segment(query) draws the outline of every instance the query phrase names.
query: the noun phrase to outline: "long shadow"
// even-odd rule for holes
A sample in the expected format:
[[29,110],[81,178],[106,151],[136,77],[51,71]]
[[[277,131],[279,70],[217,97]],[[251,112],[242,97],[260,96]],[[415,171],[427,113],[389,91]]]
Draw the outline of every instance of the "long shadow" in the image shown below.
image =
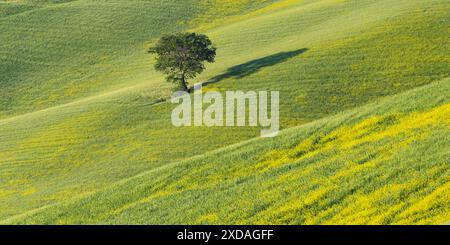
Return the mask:
[[308,50],[307,48],[303,48],[297,50],[286,52],[282,52],[278,53],[258,59],[254,60],[235,66],[228,68],[226,72],[217,76],[212,78],[206,82],[203,83],[203,85],[206,85],[219,82],[224,79],[229,78],[235,78],[239,79],[260,71],[263,68],[275,65],[282,62],[286,61],[291,58],[302,54]]

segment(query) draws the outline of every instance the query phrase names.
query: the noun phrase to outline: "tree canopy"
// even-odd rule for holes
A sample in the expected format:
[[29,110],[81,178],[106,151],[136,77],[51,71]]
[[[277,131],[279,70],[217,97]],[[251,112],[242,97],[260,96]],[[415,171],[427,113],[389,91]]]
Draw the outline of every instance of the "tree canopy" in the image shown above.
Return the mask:
[[179,33],[175,34],[162,36],[154,48],[150,48],[149,52],[157,54],[155,69],[166,74],[166,81],[178,83],[183,90],[188,91],[188,87],[187,80],[195,77],[205,69],[204,63],[207,62],[211,63],[215,61],[216,50],[211,41],[206,35],[193,33]]

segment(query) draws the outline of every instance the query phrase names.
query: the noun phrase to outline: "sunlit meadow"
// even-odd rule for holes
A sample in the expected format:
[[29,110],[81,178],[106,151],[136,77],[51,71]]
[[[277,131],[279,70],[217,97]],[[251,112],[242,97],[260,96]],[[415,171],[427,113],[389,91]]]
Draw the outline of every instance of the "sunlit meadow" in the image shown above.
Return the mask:
[[[75,224],[396,224],[438,224],[450,221],[450,118],[449,43],[450,7],[445,0],[360,0],[356,1],[318,0],[243,1],[209,0],[188,0],[32,1],[0,1],[0,223]],[[259,127],[173,127],[169,118],[174,107],[169,100],[173,85],[165,82],[163,76],[152,69],[154,59],[146,51],[164,33],[190,30],[207,34],[218,48],[216,62],[207,66],[207,70],[190,83],[204,82],[204,91],[251,90],[280,90],[281,134],[273,139],[259,139]]]

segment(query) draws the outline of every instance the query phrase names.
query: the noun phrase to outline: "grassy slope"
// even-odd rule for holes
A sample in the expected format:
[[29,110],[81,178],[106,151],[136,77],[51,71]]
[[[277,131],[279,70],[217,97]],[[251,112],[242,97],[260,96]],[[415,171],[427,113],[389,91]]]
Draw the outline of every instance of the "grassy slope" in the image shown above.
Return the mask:
[[[356,4],[350,2],[337,4],[333,1],[320,1],[315,3],[290,9],[278,14],[251,19],[210,34],[216,39],[225,54],[223,59],[232,60],[231,57],[238,56],[244,61],[239,67],[230,65],[225,74],[226,79],[212,85],[210,89],[225,90],[238,88],[244,90],[262,90],[267,89],[280,90],[283,97],[282,102],[283,127],[287,127],[306,122],[359,105],[366,103],[377,97],[393,94],[449,76],[449,59],[447,47],[450,43],[445,37],[448,32],[444,27],[450,20],[446,13],[449,7],[439,1],[423,5],[419,3],[398,1],[394,3],[383,1],[373,3],[361,1]],[[253,41],[240,44],[228,50],[227,46],[239,39]],[[246,54],[258,55],[261,59],[247,59]],[[307,48],[305,53],[296,52]]]
[[[285,128],[320,118],[367,102],[378,97],[396,93],[448,76],[448,40],[444,39],[448,8],[443,1],[398,1],[394,4],[390,1],[360,1],[356,4],[349,2],[325,1],[309,2],[299,4],[293,3],[286,8],[270,7],[239,17],[229,25],[218,20],[207,33],[219,44],[219,59],[197,81],[210,79],[225,72],[218,83],[208,85],[208,89],[259,89],[266,88],[282,90],[282,122]],[[112,77],[104,76],[89,90],[75,93],[74,97],[94,94],[97,87],[106,92],[62,106],[0,121],[0,176],[1,217],[3,218],[45,205],[67,200],[74,196],[98,190],[111,183],[159,166],[257,136],[260,130],[247,128],[233,129],[190,128],[174,129],[170,124],[171,105],[164,103],[153,107],[149,105],[161,94],[153,88],[163,84],[160,76],[145,69],[150,65],[142,51],[145,41],[139,40],[131,58],[122,58],[116,63],[109,61],[104,74],[114,71]],[[71,13],[73,5],[82,6],[86,0],[61,5]],[[89,71],[89,65],[82,71],[98,77],[102,70]],[[51,104],[48,99],[37,100],[19,99],[20,103],[28,101],[44,101],[44,108]],[[118,91],[107,92],[116,77]],[[132,7],[130,15],[140,13],[140,7]],[[56,87],[41,89],[50,93],[60,86],[58,82]],[[304,48],[309,50],[301,54],[294,52]],[[128,56],[118,51],[116,57]],[[14,114],[22,108],[13,106]],[[56,104],[64,102],[66,95],[62,100],[56,99]],[[193,145],[192,138],[200,139]],[[141,29],[134,32],[146,33]]]
[[[168,95],[170,86],[166,85],[161,76],[150,69],[150,60],[142,44],[133,55],[140,56],[135,60],[127,60],[122,63],[107,63],[107,75],[117,77],[124,89],[116,89],[110,92],[106,83],[111,82],[104,76],[101,84],[88,85],[105,91],[63,105],[5,119],[0,122],[1,139],[0,154],[0,177],[1,216],[13,213],[17,213],[49,203],[53,203],[89,191],[164,163],[189,155],[199,154],[204,150],[220,146],[220,142],[192,150],[192,144],[184,148],[181,142],[178,154],[170,155],[164,154],[167,149],[162,147],[160,136],[165,134],[160,128],[168,128],[170,114],[168,108],[158,114],[160,109],[150,107],[155,98]],[[70,3],[42,8],[34,12],[26,13],[34,16],[34,22],[25,20],[18,22],[26,26],[35,24],[35,28],[44,32],[51,28],[41,23],[36,23],[40,18],[59,19],[65,11],[70,13],[67,17],[69,23],[66,28],[86,28],[79,21],[89,22],[95,19],[96,24],[104,28],[103,32],[117,34],[117,30],[95,18],[99,13],[109,18],[116,18],[109,13],[116,7],[104,6],[105,2],[75,1]],[[152,12],[164,7],[174,10],[187,6],[165,6],[171,2],[163,1],[165,5],[161,7],[162,2],[152,1],[148,7],[155,10],[149,11],[141,6],[146,1],[128,5],[121,1],[117,1],[118,7],[125,7],[120,12],[132,18],[148,18],[149,26],[155,25],[160,31],[160,21],[165,18],[156,14],[167,15],[167,11]],[[16,88],[7,86],[9,81],[17,82],[21,86],[28,86],[26,81],[15,80],[12,74],[16,70],[6,69],[8,73],[6,83],[2,80],[4,99],[10,97],[23,103],[42,101],[38,99],[21,99],[21,96],[28,96],[34,92],[27,90],[10,92]],[[33,89],[40,90],[39,94],[47,95],[66,85],[62,82],[45,88],[33,85]],[[78,72],[60,74],[55,67],[50,66],[45,72],[50,76],[62,77],[70,81],[70,75]],[[126,35],[133,36],[135,32],[147,33],[147,25],[135,26],[131,23],[124,22],[132,27]],[[239,13],[254,9],[256,4],[245,1],[241,3]],[[103,70],[95,67],[85,72],[94,76],[101,74]],[[83,30],[95,39],[103,37],[94,30]],[[207,1],[197,9],[215,7],[217,3]],[[40,75],[34,73],[31,78],[46,84],[52,83],[37,77]],[[72,38],[69,32],[58,31],[70,36],[62,38],[61,45]],[[99,55],[98,51],[88,48],[85,52],[92,56]],[[82,65],[76,63],[81,61],[73,61],[74,66],[84,71]],[[173,132],[165,140],[169,142],[178,132]],[[174,145],[187,139],[175,137]],[[91,44],[89,39],[83,44],[77,44],[85,48]],[[96,15],[87,19],[90,10]],[[233,14],[221,11],[222,17]],[[131,78],[127,79],[117,73],[123,73]],[[197,129],[196,135],[205,135]],[[23,75],[27,71],[16,69]],[[8,61],[0,64],[8,67]],[[84,11],[72,13],[79,8]],[[169,23],[175,26],[176,19]],[[20,107],[13,107],[16,111],[20,111]],[[4,44],[15,45],[14,41]],[[81,91],[78,95],[88,95]],[[266,1],[259,1],[263,6]],[[151,80],[155,76],[160,78]]]
[[164,166],[123,181],[97,193],[25,214],[3,222],[19,224],[95,224],[99,223],[162,224],[250,224],[269,223],[280,224],[353,223],[360,224],[413,223],[442,223],[450,219],[450,174],[448,144],[450,133],[450,79],[441,81],[340,114],[282,132],[279,137],[271,139],[256,139],[235,145],[186,161]]
[[[161,1],[157,4],[143,1],[73,1],[68,3],[45,6],[33,11],[27,11],[0,19],[1,24],[6,29],[1,37],[2,49],[1,77],[2,83],[1,110],[4,117],[34,110],[46,108],[53,105],[65,102],[103,90],[118,84],[127,84],[124,80],[129,81],[125,75],[132,76],[141,73],[145,73],[145,65],[139,66],[132,62],[136,48],[143,52],[144,42],[160,35],[165,29],[172,30],[178,27],[178,21],[189,18],[189,14],[185,14],[180,10],[186,6],[174,3],[176,1]],[[173,9],[179,18],[157,13],[163,13],[165,8]],[[136,15],[139,9],[148,12],[149,15]],[[142,32],[148,26],[148,31]]]
[[[213,11],[218,3],[213,1],[141,0],[124,1],[120,0],[100,1],[78,0],[74,1],[19,1],[11,3],[1,3],[0,9],[7,13],[10,8],[18,11],[0,15],[0,24],[2,31],[0,38],[0,118],[46,108],[68,102],[104,91],[114,90],[144,82],[151,83],[155,86],[161,86],[161,79],[156,81],[152,78],[161,76],[152,71],[149,56],[145,52],[149,44],[164,33],[185,30],[193,19],[199,17],[203,11],[209,10],[207,17],[220,19],[229,15],[243,13],[265,5],[270,0],[248,1],[238,2],[236,7],[241,11],[221,11],[221,15],[217,17],[217,11]],[[201,25],[202,21],[195,24]]]

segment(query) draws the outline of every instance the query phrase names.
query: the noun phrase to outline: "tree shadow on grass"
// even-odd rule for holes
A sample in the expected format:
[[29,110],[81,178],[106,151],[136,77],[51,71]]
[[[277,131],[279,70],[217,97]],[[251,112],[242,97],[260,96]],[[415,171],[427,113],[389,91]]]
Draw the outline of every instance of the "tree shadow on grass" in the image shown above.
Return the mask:
[[272,66],[286,61],[291,58],[302,54],[309,49],[306,48],[296,50],[287,52],[282,52],[278,53],[258,59],[254,60],[235,66],[228,68],[226,72],[217,76],[212,78],[202,85],[206,85],[219,82],[224,79],[229,78],[234,78],[239,79],[250,75],[259,71],[263,68]]

